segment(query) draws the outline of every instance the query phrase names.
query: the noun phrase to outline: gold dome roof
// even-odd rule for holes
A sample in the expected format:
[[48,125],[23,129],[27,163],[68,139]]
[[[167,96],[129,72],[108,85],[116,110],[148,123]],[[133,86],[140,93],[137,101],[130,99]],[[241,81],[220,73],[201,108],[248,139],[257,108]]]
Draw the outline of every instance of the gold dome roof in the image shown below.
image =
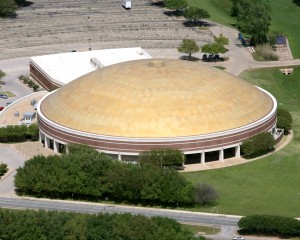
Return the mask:
[[113,136],[149,138],[191,136],[219,132],[237,128],[254,122],[264,117],[272,110],[273,102],[268,95],[247,82],[218,69],[201,64],[186,61],[166,59],[148,59],[127,62],[112,65],[85,75],[73,81],[45,98],[41,105],[41,111],[46,118],[62,126],[85,132]]

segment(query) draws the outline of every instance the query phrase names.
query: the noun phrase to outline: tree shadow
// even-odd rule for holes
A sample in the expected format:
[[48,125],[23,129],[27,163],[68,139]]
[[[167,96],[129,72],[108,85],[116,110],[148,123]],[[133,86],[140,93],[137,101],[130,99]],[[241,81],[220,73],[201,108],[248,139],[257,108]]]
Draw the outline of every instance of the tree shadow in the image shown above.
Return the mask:
[[298,6],[300,6],[300,0],[293,0],[293,3]]
[[149,4],[152,6],[160,7],[164,7],[164,2],[162,1],[153,1]]
[[173,17],[179,17],[183,16],[183,12],[182,11],[178,11],[174,10],[175,11],[169,10],[168,11],[164,11],[163,13],[168,16]]
[[202,21],[188,21],[190,20],[183,22],[183,25],[186,27],[210,27],[215,25],[215,24]]
[[189,61],[193,61],[197,62],[201,60],[197,57],[192,56],[190,60],[190,57],[185,55],[183,56],[181,56],[180,59],[183,60]]
[[30,1],[26,1],[22,2],[20,5],[19,3],[19,7],[27,7],[32,5],[34,3]]

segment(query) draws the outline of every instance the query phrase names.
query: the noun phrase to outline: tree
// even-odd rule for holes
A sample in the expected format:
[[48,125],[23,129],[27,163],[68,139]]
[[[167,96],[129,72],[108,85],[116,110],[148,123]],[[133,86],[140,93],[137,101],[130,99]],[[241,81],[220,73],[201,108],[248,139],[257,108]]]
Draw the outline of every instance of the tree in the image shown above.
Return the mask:
[[265,132],[267,133],[260,133],[244,141],[241,147],[242,152],[246,158],[250,158],[260,156],[269,152],[273,150],[274,148],[275,142],[274,138],[270,132]]
[[178,49],[178,52],[183,53],[185,53],[189,55],[189,59],[192,60],[192,54],[197,53],[195,52],[199,52],[200,48],[199,47],[196,43],[194,39],[183,39],[182,43],[180,45],[177,49]]
[[218,37],[214,37],[215,42],[222,45],[228,45],[229,43],[229,39],[221,35]]
[[267,42],[267,35],[271,22],[271,8],[270,4],[268,0],[233,0],[233,4],[232,13],[237,16],[238,24],[239,29],[244,32],[251,34],[253,38],[253,42],[257,44],[262,44]]
[[186,1],[187,0],[165,0],[164,2],[164,6],[169,9],[172,10],[176,10],[177,13],[180,12],[188,7],[188,5]]
[[0,17],[7,17],[15,15],[15,12],[17,8],[17,4],[16,4],[15,0],[1,0],[0,3]]
[[214,54],[222,53],[226,53],[227,51],[227,49],[222,45],[218,43],[214,43],[212,44],[208,44],[204,45],[201,49],[202,52]]
[[196,185],[195,196],[195,201],[196,203],[200,203],[202,205],[206,205],[204,204],[210,203],[214,201],[218,198],[218,195],[215,189],[211,186],[206,183],[199,183]]
[[189,20],[194,22],[194,23],[200,20],[201,19],[205,18],[209,18],[210,16],[206,10],[198,8],[199,7],[189,7],[184,10],[184,14],[183,14],[185,18]]

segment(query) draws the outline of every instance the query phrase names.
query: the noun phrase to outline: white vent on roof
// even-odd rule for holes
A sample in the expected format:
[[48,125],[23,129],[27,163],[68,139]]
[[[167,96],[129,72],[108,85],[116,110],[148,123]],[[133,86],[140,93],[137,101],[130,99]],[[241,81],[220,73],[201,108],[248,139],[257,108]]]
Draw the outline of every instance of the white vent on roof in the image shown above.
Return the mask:
[[93,66],[95,69],[103,68],[105,66],[103,65],[102,65],[100,61],[96,58],[92,58],[91,57],[90,62]]

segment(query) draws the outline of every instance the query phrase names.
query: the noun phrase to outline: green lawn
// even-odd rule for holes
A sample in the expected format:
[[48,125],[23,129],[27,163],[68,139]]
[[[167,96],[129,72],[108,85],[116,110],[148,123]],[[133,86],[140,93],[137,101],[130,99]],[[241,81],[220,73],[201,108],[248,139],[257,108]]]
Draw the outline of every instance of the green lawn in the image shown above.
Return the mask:
[[[293,1],[295,0],[271,0],[272,12],[272,20],[271,31],[282,33],[288,37],[294,58],[300,58],[300,33],[299,29],[300,17],[300,5],[296,5]],[[230,16],[231,0],[187,0],[191,6],[197,6],[207,10],[211,16],[211,20],[221,23],[225,25],[235,25],[236,20]]]
[[183,228],[184,228],[190,231],[194,234],[196,234],[200,232],[206,234],[218,234],[220,232],[220,228],[216,227],[212,227],[196,225],[182,224]]
[[[216,206],[217,206],[220,213],[243,215],[256,214],[266,214],[281,215],[295,217],[300,217],[300,134],[300,67],[296,67],[292,75],[285,76],[281,74],[277,68],[250,70],[241,74],[241,77],[256,85],[260,86],[272,93],[278,101],[280,107],[288,109],[293,114],[293,120],[294,138],[290,144],[278,152],[262,159],[242,165],[217,170],[189,173],[183,174],[187,179],[195,183],[201,181],[209,183],[216,188],[220,196]],[[215,206],[211,206],[200,210],[209,212]]]

